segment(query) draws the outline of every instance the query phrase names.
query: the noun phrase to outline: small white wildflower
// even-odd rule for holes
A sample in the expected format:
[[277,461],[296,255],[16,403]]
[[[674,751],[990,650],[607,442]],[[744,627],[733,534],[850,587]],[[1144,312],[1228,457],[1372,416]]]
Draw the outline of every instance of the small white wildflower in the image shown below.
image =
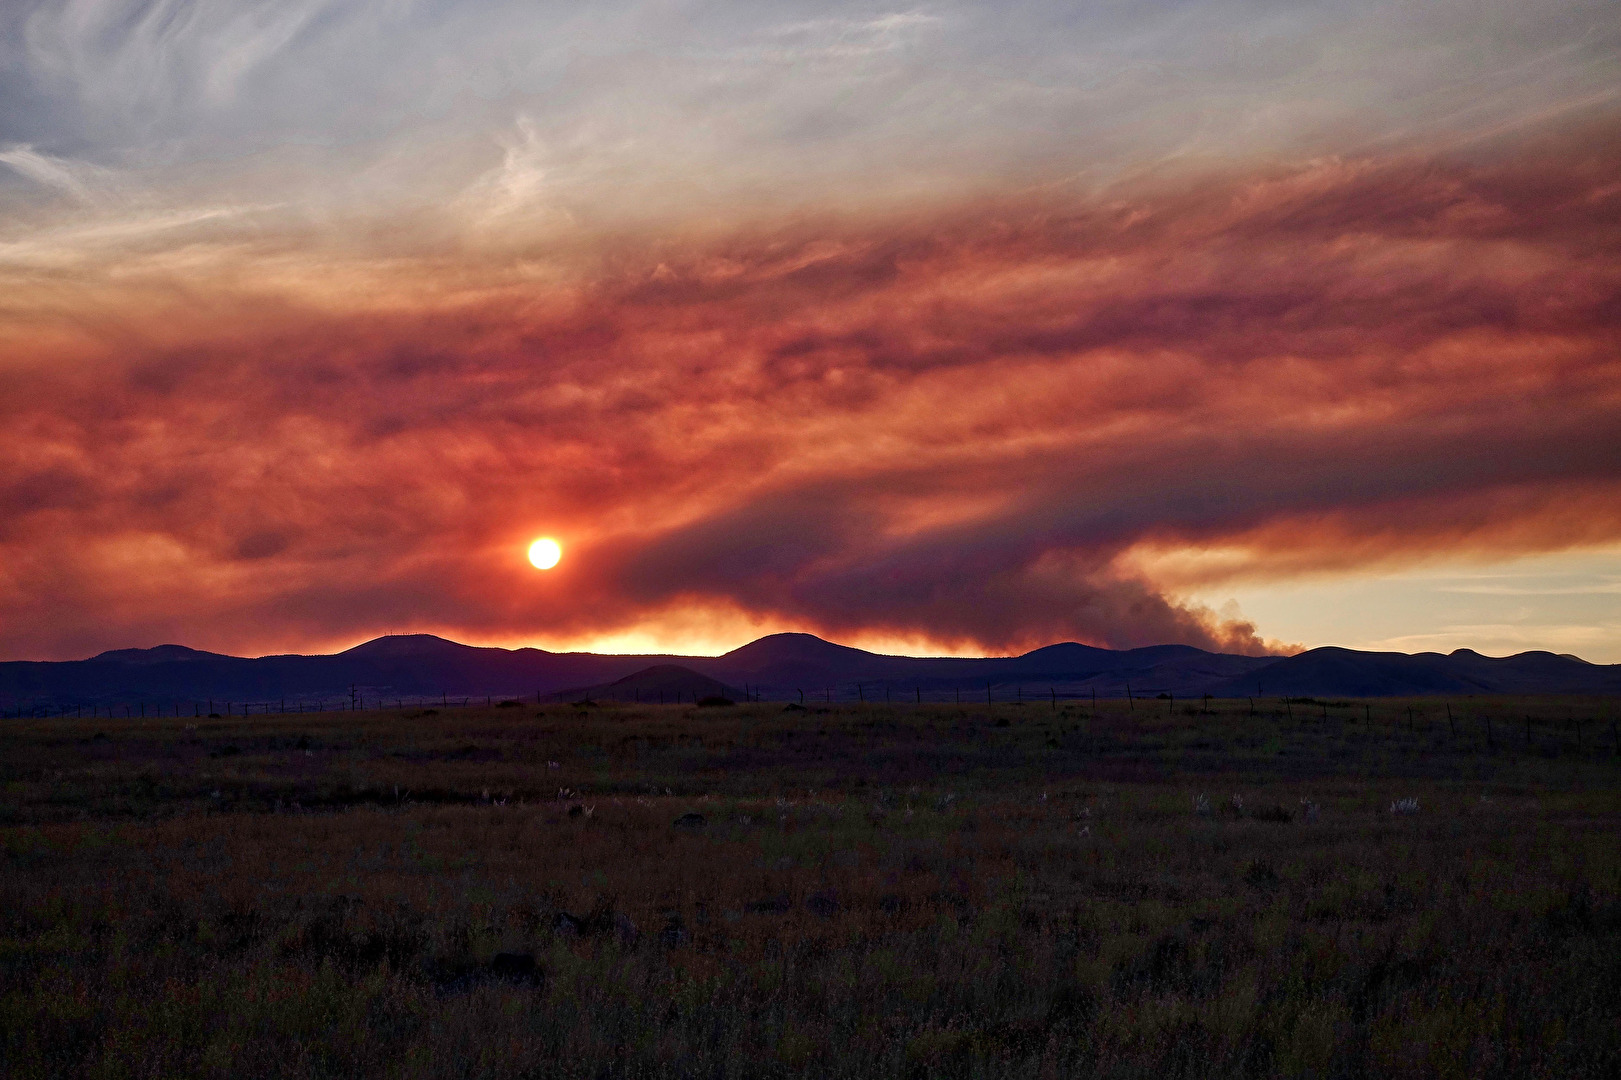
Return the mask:
[[1418,800],[1412,796],[1397,801],[1393,801],[1390,808],[1390,813],[1394,815],[1412,815],[1417,813],[1419,809]]
[[1194,799],[1194,810],[1197,815],[1203,817],[1210,817],[1212,812],[1210,803],[1206,794],[1202,793]]

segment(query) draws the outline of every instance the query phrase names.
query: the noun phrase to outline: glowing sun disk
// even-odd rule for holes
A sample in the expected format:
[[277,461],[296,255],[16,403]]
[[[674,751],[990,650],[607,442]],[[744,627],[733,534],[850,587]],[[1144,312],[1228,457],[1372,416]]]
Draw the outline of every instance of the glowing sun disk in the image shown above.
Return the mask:
[[557,565],[561,557],[561,548],[557,541],[544,537],[535,540],[528,549],[528,556],[531,563],[537,568],[543,570],[551,569]]

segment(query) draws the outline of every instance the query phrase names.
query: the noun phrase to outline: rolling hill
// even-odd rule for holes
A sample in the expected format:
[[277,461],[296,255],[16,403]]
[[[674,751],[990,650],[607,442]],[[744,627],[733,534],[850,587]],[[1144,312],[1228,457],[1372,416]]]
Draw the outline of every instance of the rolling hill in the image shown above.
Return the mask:
[[1326,646],[1288,657],[1219,654],[1179,644],[1116,651],[1074,643],[1053,644],[1015,657],[929,658],[883,655],[832,643],[809,634],[787,633],[764,637],[718,657],[570,653],[468,646],[427,634],[380,637],[336,654],[236,657],[174,645],[114,650],[77,662],[0,662],[0,709],[10,712],[112,705],[192,710],[209,701],[261,706],[363,704],[490,696],[545,701],[583,694],[626,700],[653,700],[711,692],[768,699],[981,701],[1056,695],[1061,697],[1184,696],[1381,696],[1427,694],[1621,693],[1621,665],[1594,665],[1573,657],[1534,651],[1496,659],[1463,649],[1447,655],[1368,652]]

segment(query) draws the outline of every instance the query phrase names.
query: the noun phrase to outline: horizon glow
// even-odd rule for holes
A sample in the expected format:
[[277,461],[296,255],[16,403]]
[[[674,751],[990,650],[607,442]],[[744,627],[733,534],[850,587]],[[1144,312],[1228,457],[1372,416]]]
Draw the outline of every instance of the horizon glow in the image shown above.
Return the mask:
[[[236,654],[320,650],[404,627],[472,642],[713,655],[777,630],[914,654],[1004,655],[1066,639],[1119,648],[1174,642],[1245,653],[1317,646],[1557,651],[1621,663],[1621,153],[1621,28],[1610,0],[1264,3],[607,3],[581,7],[381,0],[31,0],[0,11],[0,267],[0,658],[65,660],[158,640]],[[537,523],[569,541],[568,559],[543,575],[522,559]]]

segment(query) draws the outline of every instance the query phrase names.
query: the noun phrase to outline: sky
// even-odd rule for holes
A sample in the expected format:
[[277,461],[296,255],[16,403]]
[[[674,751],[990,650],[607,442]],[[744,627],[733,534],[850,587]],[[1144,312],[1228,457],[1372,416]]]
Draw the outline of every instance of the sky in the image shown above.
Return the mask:
[[[343,648],[384,632],[430,632],[477,644],[712,653],[785,629],[901,653],[999,655],[1066,639],[1119,648],[1170,642],[1258,654],[1325,645],[1506,654],[1536,647],[1621,663],[1621,23],[1614,0],[815,3],[376,0],[17,0],[0,7],[0,658],[66,659],[167,641],[248,655]],[[525,556],[536,536],[556,537],[564,557],[542,573]]]

